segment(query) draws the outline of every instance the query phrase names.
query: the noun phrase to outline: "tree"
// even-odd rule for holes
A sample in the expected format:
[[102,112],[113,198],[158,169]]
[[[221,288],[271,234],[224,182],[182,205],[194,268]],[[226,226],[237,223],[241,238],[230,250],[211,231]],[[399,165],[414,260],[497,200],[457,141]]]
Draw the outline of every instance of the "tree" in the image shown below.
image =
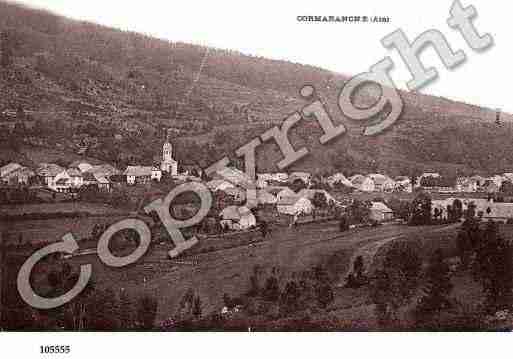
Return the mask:
[[382,268],[378,272],[372,284],[371,293],[371,298],[376,307],[376,315],[381,326],[386,327],[398,322],[397,314],[400,307],[408,303],[414,295],[418,285],[418,279],[422,263],[420,258],[417,253],[417,249],[412,246],[406,241],[394,242],[390,249],[386,252]]
[[348,211],[351,221],[355,223],[363,223],[369,220],[371,204],[370,201],[363,202],[355,199],[348,208]]
[[513,249],[512,244],[504,240],[500,234],[496,222],[489,221],[483,234],[476,251],[475,272],[476,279],[480,281],[483,287],[483,291],[486,296],[485,306],[488,311],[492,313],[511,306],[512,302],[513,276]]
[[279,283],[277,278],[275,269],[274,268],[271,274],[271,275],[266,281],[263,293],[263,297],[265,300],[272,301],[274,302],[278,300],[280,296],[280,292]]
[[315,207],[321,209],[327,208],[328,204],[328,202],[326,196],[323,192],[316,192],[314,195],[312,202]]
[[412,203],[411,208],[412,214],[411,212],[410,224],[415,225],[423,225],[430,224],[431,220],[431,208],[432,204],[431,201],[431,197],[427,193],[421,192],[415,198]]
[[427,320],[438,311],[450,307],[450,301],[449,296],[453,286],[450,279],[450,269],[448,264],[444,261],[443,252],[439,249],[434,252],[434,253],[430,259],[426,274],[427,283],[423,291],[423,296],[420,300],[416,309],[418,318],[421,320]]
[[152,329],[154,325],[155,320],[158,307],[158,304],[155,298],[148,296],[143,296],[139,301],[137,307],[137,319],[139,324],[142,329]]

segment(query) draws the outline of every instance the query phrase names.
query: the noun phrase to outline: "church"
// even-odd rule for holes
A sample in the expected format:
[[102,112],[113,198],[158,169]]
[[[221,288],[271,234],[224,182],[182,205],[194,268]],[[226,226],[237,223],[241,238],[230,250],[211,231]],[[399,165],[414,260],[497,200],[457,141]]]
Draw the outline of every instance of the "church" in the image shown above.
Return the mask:
[[172,176],[177,176],[178,174],[178,163],[177,161],[173,159],[172,145],[169,140],[169,136],[167,136],[166,141],[163,146],[163,149],[161,165],[161,171],[169,173]]

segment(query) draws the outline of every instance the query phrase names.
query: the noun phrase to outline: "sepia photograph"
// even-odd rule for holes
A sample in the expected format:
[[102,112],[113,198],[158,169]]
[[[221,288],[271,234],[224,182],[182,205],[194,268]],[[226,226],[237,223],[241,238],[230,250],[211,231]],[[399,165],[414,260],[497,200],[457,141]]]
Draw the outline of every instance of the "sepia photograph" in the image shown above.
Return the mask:
[[[164,349],[183,335],[216,333],[212,340],[231,334],[244,333],[244,346],[266,347],[259,334],[293,347],[311,337],[322,341],[335,333],[340,340],[355,335],[366,343],[400,334],[509,332],[513,329],[513,124],[511,94],[510,5],[477,0],[317,2],[143,1],[1,0],[0,15],[0,346],[17,343],[35,357],[73,357],[98,349],[114,332],[130,358],[146,340],[158,340]],[[213,354],[205,344],[203,356]]]

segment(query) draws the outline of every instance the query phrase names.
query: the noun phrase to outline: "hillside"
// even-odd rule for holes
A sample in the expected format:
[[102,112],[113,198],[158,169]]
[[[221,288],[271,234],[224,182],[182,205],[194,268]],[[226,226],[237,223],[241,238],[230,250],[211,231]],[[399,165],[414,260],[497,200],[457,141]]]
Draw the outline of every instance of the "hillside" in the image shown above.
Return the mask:
[[[152,161],[158,153],[167,128],[171,128],[176,146],[176,157],[182,161],[207,164],[234,150],[238,146],[306,104],[297,94],[303,84],[313,84],[326,102],[333,117],[349,126],[349,134],[330,144],[328,149],[318,143],[319,127],[303,122],[292,132],[294,146],[306,144],[311,148],[310,155],[292,168],[312,171],[338,169],[348,173],[362,171],[383,171],[392,175],[405,174],[413,170],[433,170],[450,173],[503,172],[513,170],[513,129],[510,116],[506,114],[502,125],[496,125],[493,110],[417,93],[401,92],[405,107],[399,123],[389,131],[374,138],[362,137],[359,125],[343,118],[337,107],[337,96],[347,77],[311,66],[247,56],[237,52],[176,43],[69,19],[7,3],[0,3],[0,30],[2,34],[0,90],[0,111],[15,112],[21,108],[32,126],[21,133],[25,139],[17,142],[9,136],[1,137],[2,160],[37,161],[45,151],[61,151],[63,158],[76,159],[77,148],[86,144],[87,156],[115,163],[120,166],[131,163]],[[258,168],[271,171],[281,156],[276,146],[268,144],[258,153]],[[362,102],[373,101],[374,95],[368,91],[362,95]],[[3,115],[2,124],[13,120],[13,116]]]

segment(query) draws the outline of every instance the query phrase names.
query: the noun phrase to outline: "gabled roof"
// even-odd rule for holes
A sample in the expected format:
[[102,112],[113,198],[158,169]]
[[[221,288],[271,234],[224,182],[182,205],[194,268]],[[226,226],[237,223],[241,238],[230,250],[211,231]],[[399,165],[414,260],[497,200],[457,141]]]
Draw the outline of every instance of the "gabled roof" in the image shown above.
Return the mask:
[[214,173],[213,178],[226,181],[231,183],[237,186],[247,186],[251,185],[254,181],[252,181],[248,175],[234,167],[223,167]]
[[68,168],[66,171],[68,175],[68,176],[73,177],[82,177],[82,175],[81,171],[77,168],[71,167],[73,168]]
[[367,177],[373,180],[375,184],[380,185],[381,185],[387,182],[394,182],[391,178],[385,175],[374,173],[376,174],[371,174],[367,175]]
[[152,171],[152,167],[150,166],[128,166],[124,172],[124,175],[129,176],[142,177],[147,176],[151,176]]
[[56,164],[50,163],[41,163],[36,171],[38,175],[45,177],[54,177],[65,170],[64,168]]
[[24,167],[17,163],[10,163],[0,168],[0,174],[3,176],[15,170],[22,168],[22,167]]
[[304,197],[296,196],[284,196],[286,197],[282,197],[278,202],[278,205],[295,205],[299,203],[304,203],[308,205],[311,205],[311,201],[308,199]]
[[[107,177],[120,174],[121,172],[110,164],[103,164],[101,165],[97,165],[93,166],[88,170],[86,171],[88,172],[102,176]],[[146,167],[138,166],[128,166],[131,167],[139,167],[144,168]]]
[[371,209],[373,211],[379,211],[389,213],[393,211],[383,203],[381,202],[372,202]]

